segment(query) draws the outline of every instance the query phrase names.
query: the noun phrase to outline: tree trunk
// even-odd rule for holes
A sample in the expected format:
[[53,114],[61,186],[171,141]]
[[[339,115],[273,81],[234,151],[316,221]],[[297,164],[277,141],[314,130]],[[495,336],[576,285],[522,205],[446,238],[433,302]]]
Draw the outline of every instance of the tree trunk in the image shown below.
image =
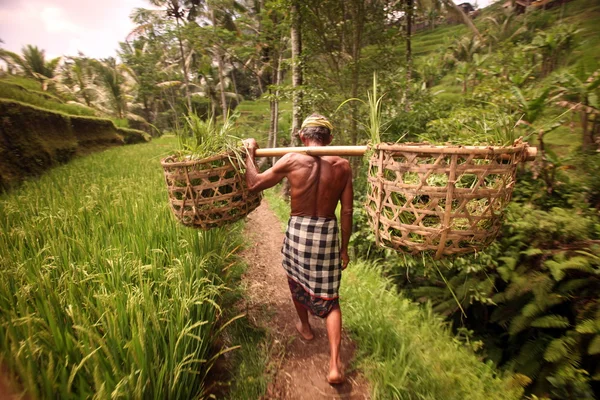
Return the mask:
[[[359,78],[362,35],[364,24],[364,17],[365,13],[362,1],[353,1],[351,5],[350,10],[353,22],[352,43],[352,57],[353,61],[352,68],[351,98],[358,98]],[[352,114],[351,131],[351,144],[356,145],[358,141],[358,105],[353,101],[351,110]]]
[[[261,15],[263,7],[263,0],[254,0],[254,14],[256,18],[256,22],[258,29],[256,30],[260,33],[263,33],[262,15]],[[262,80],[260,73],[255,73],[256,79],[257,77],[257,82],[261,97],[264,93],[264,90]]]
[[[279,56],[277,61],[275,82],[276,86],[274,102],[273,119],[273,133],[272,138],[271,147],[277,147],[277,138],[279,126],[279,93],[280,95],[279,86],[281,85],[283,78],[283,73],[281,68],[283,56],[283,48],[279,51]],[[275,164],[276,160],[276,157],[272,157],[272,164]]]
[[292,127],[291,132],[291,146],[298,146],[299,142],[298,135],[302,121],[302,93],[300,89],[303,83],[303,67],[301,57],[302,53],[301,30],[301,22],[299,0],[292,0],[291,9],[291,36],[292,58],[292,73],[293,95]]
[[[228,110],[225,92],[225,86],[224,67],[220,49],[216,44],[214,47],[214,55],[216,59],[218,67],[219,82],[220,92],[221,90],[220,96],[223,120],[226,122],[228,115]],[[214,9],[211,9],[211,20],[213,25],[213,29],[216,34],[217,22],[215,16]]]
[[411,85],[412,73],[412,51],[411,47],[412,31],[412,24],[414,13],[414,0],[407,0],[406,18],[407,22],[406,29],[406,87],[404,96],[405,98],[405,102],[404,107],[406,112],[410,111],[410,105],[409,94]]
[[181,35],[181,31],[180,27],[179,18],[176,18],[177,30],[177,38],[179,46],[181,59],[182,69],[183,69],[184,85],[186,98],[188,110],[188,112],[192,112],[191,99],[189,91],[189,85],[187,68],[185,60],[185,55],[182,42]]
[[583,111],[580,111],[582,131],[583,131],[582,149],[585,151],[590,150],[592,146],[593,142],[593,138],[589,131],[588,126],[588,114],[584,111],[586,110],[581,110]]
[[[270,82],[275,85],[275,88],[269,88],[270,98],[270,124],[268,140],[268,147],[276,147],[278,129],[279,107],[279,86],[281,83],[281,68],[283,53],[285,50],[285,38],[279,36],[278,45],[273,46],[271,53],[272,53],[271,62],[271,73]],[[273,165],[276,161],[276,157],[272,157],[271,161]],[[278,21],[274,21],[273,22],[278,23]]]
[[236,69],[234,64],[231,61],[232,70],[230,76],[231,76],[231,80],[235,95],[236,95],[235,103],[236,107],[239,103],[239,93],[237,88],[237,84],[235,76]]

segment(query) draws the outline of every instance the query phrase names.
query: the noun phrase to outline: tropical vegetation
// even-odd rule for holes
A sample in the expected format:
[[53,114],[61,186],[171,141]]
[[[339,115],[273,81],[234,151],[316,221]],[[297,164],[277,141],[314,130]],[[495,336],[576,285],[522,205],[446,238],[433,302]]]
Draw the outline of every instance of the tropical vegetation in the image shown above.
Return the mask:
[[[471,348],[486,364],[473,364],[473,370],[455,375],[464,388],[473,388],[474,376],[494,377],[494,368],[523,390],[526,398],[571,399],[595,398],[600,392],[600,215],[600,103],[600,5],[594,0],[548,1],[519,15],[517,2],[495,3],[469,18],[451,2],[431,0],[320,1],[274,0],[247,1],[151,0],[147,9],[135,9],[131,16],[136,25],[114,57],[96,60],[81,54],[49,60],[41,48],[27,45],[20,54],[1,49],[0,97],[79,120],[93,116],[111,119],[117,127],[142,129],[156,136],[169,131],[191,147],[210,142],[224,124],[237,136],[255,136],[264,147],[294,144],[302,118],[313,110],[332,117],[336,145],[405,141],[462,144],[509,145],[520,138],[539,149],[536,161],[519,166],[515,190],[499,238],[481,253],[436,261],[421,255],[399,254],[376,247],[362,206],[366,193],[365,164],[354,158],[356,206],[353,248],[365,286],[356,286],[358,302],[372,301],[363,293],[381,291],[385,310],[413,312],[409,300],[424,303],[422,311],[438,332],[443,317],[462,346]],[[2,322],[0,326],[3,361],[35,396],[134,393],[142,397],[205,395],[216,332],[227,322],[219,303],[231,279],[219,269],[230,264],[231,248],[220,230],[204,234],[179,228],[167,216],[158,171],[149,169],[168,148],[158,144],[134,146],[88,157],[91,167],[78,160],[3,196],[0,206],[0,257],[7,266],[1,278]],[[365,353],[359,363],[372,379],[375,398],[434,398],[448,389],[443,386],[415,386],[410,370],[427,372],[428,357],[410,359],[405,353],[387,354],[382,342],[396,343],[406,351],[418,349],[396,334],[408,322],[399,315],[357,315],[348,324]],[[45,139],[53,146],[63,140],[54,127]],[[25,128],[12,124],[11,137],[24,137]],[[368,323],[382,328],[380,336],[366,334]],[[144,167],[119,168],[124,159]],[[170,351],[168,367],[156,365]],[[184,325],[190,315],[201,325]],[[2,135],[10,121],[3,115]],[[360,310],[360,306],[349,301],[349,309]],[[160,330],[168,318],[175,324]],[[464,360],[462,350],[456,350],[456,359]],[[374,278],[374,268],[387,277]],[[43,365],[41,377],[32,370]],[[203,267],[190,271],[193,262]]]

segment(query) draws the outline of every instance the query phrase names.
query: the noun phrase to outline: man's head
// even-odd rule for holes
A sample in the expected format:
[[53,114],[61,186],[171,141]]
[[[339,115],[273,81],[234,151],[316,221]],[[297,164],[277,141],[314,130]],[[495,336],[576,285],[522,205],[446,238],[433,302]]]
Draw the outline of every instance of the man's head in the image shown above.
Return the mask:
[[317,113],[314,113],[306,118],[301,126],[300,135],[301,140],[306,143],[312,141],[325,145],[329,144],[333,138],[331,134],[333,127],[327,118]]

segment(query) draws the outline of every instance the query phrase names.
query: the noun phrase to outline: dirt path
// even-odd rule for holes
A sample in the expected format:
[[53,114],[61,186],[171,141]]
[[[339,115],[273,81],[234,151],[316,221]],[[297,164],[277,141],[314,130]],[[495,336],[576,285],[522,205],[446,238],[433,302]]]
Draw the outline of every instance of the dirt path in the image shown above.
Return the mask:
[[290,295],[285,273],[281,265],[282,257],[280,251],[284,236],[280,222],[263,199],[262,205],[249,215],[245,230],[248,242],[252,244],[243,254],[249,266],[243,281],[249,297],[247,309],[250,320],[256,324],[267,329],[272,342],[274,356],[270,364],[270,371],[272,378],[265,397],[269,399],[305,399],[309,400],[324,399],[369,399],[368,389],[365,379],[356,372],[349,369],[354,353],[354,345],[344,332],[342,338],[341,359],[346,368],[346,382],[341,385],[332,386],[327,383],[326,378],[329,362],[329,352],[326,329],[324,320],[310,316],[310,322],[316,338],[309,342],[301,340],[295,328],[297,317]]

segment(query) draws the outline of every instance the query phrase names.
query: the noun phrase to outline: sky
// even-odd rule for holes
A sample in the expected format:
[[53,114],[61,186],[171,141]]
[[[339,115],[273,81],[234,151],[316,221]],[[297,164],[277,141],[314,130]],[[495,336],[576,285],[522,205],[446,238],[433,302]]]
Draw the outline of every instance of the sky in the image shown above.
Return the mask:
[[[146,0],[0,0],[0,38],[4,43],[0,45],[8,50],[19,53],[26,44],[33,44],[46,51],[46,58],[52,58],[64,55],[77,55],[79,51],[90,57],[103,58],[116,55],[118,43],[124,41],[128,34],[135,27],[128,17],[135,8],[151,8]],[[476,0],[480,9],[486,6],[493,0]],[[458,4],[469,0],[453,0]]]
[[36,45],[46,51],[46,57],[51,58],[63,55],[76,55],[81,50],[85,55],[96,58],[102,58],[116,55],[118,43],[124,41],[128,34],[135,27],[128,17],[134,8],[151,8],[146,0],[0,0],[0,38],[4,43],[0,44],[7,50],[19,53],[26,44]]

